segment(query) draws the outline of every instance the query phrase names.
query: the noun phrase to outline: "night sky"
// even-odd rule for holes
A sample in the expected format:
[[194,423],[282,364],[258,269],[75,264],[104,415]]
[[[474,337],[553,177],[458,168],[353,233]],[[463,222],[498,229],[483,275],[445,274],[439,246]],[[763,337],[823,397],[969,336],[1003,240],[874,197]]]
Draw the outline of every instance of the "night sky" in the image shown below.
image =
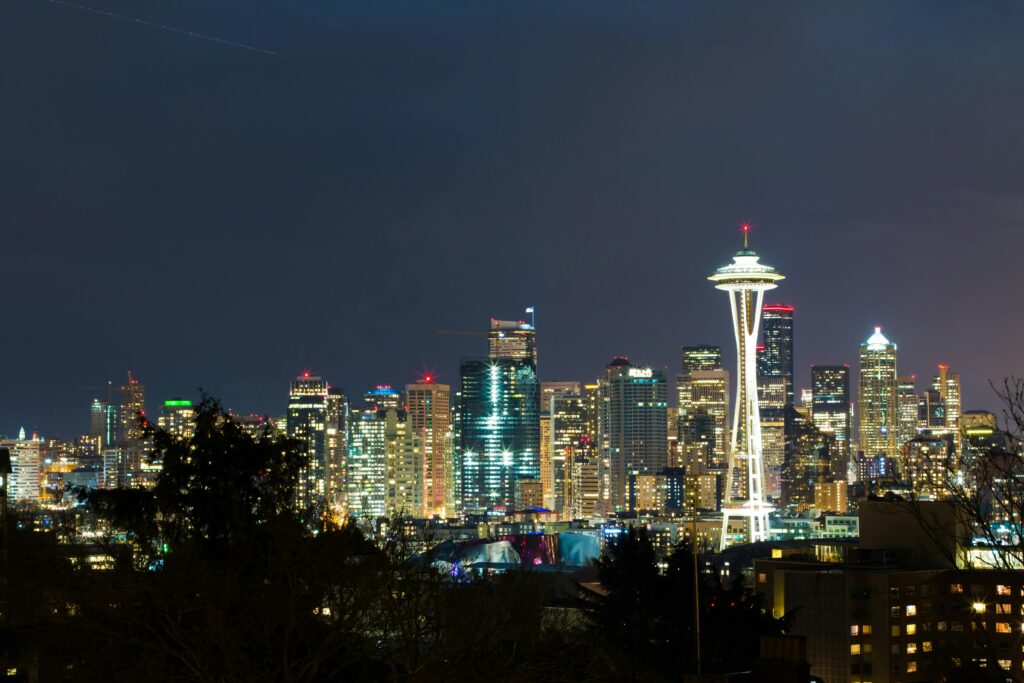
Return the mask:
[[0,432],[32,431],[69,437],[87,431],[89,402],[132,369],[147,387],[149,404],[204,387],[238,411],[281,414],[291,377],[308,368],[355,396],[376,383],[404,384],[427,366],[457,385],[459,356],[485,354],[484,339],[436,335],[436,328],[485,328],[490,317],[515,318],[536,305],[541,379],[593,379],[616,353],[678,371],[680,344],[715,343],[733,349],[727,300],[705,277],[738,249],[742,221],[753,224],[752,247],[788,277],[771,299],[796,305],[796,388],[809,385],[810,363],[856,363],[858,346],[878,323],[899,347],[900,373],[917,373],[921,389],[940,361],[961,372],[967,409],[997,407],[987,381],[1023,371],[1019,304],[1024,223],[1024,4],[1017,2],[919,2],[541,1],[81,0],[90,7],[286,55],[276,56],[43,0],[0,1],[0,246],[4,308]]

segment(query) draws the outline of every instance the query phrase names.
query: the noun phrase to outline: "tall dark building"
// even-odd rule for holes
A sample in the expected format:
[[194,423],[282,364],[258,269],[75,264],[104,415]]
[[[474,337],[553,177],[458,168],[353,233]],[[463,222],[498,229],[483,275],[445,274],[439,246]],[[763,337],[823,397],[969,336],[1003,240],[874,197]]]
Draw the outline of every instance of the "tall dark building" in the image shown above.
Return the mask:
[[698,345],[681,347],[682,366],[683,373],[687,374],[697,371],[723,370],[721,346]]
[[513,510],[517,504],[516,494],[524,480],[535,480],[539,486],[540,472],[540,390],[535,366],[529,353],[525,358],[481,358],[464,359],[461,364],[461,394],[459,406],[459,417],[462,502],[464,511],[471,514],[492,513],[500,515]]
[[145,449],[142,421],[145,417],[145,387],[128,371],[128,382],[120,387],[120,406],[118,412],[120,420],[120,451],[117,457],[117,470],[118,486],[132,486],[132,480],[141,468]]
[[633,485],[636,476],[658,474],[667,466],[667,385],[663,368],[633,366],[625,357],[617,357],[609,364],[599,381],[599,437],[602,456],[609,464],[610,473],[609,482],[611,506],[617,510],[635,510],[635,491]]
[[787,383],[786,400],[787,404],[794,404],[793,339],[793,306],[779,304],[769,304],[762,307],[763,326],[763,347],[758,347],[757,362],[757,375],[764,377],[784,377]]
[[837,463],[834,458],[835,442],[832,436],[819,430],[812,421],[799,414],[793,407],[788,406],[785,415],[785,455],[781,473],[781,501],[783,506],[800,511],[814,506],[816,486],[837,480]]
[[119,443],[120,425],[118,407],[108,400],[93,399],[91,409],[90,436],[100,437],[97,448],[100,453],[107,447],[116,447]]
[[842,455],[848,456],[850,452],[850,442],[852,431],[850,401],[849,367],[845,365],[812,365],[812,403],[811,414],[813,422],[818,429],[835,437],[837,448]]

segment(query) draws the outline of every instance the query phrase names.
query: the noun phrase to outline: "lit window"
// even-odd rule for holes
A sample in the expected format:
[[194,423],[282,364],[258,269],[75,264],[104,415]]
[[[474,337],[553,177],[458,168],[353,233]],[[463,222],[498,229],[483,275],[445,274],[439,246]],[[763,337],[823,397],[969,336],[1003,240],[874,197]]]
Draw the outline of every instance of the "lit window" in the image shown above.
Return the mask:
[[1001,659],[997,661],[1001,668],[1005,670],[1010,670],[1011,666],[1011,660],[1007,659]]
[[917,616],[917,609],[916,605],[906,605],[906,616]]
[[1011,596],[1011,590],[1009,585],[1003,585],[1001,584],[996,586],[996,594],[1000,596]]
[[996,614],[1011,614],[1011,605],[1008,603],[997,603],[995,607],[996,609]]
[[995,626],[996,633],[1000,633],[1007,634],[1011,633],[1011,627],[1009,622],[997,622]]
[[908,661],[907,664],[907,671],[908,673],[912,673],[917,671],[917,665],[916,661]]
[[767,577],[766,573],[762,572],[758,574],[758,579],[759,583],[766,583],[767,581]]
[[861,654],[861,645],[856,643],[850,645],[850,655],[857,655]]
[[872,647],[871,643],[864,643],[862,646],[862,652],[865,654],[870,654],[872,651]]
[[917,631],[916,624],[912,623],[906,625],[905,630],[906,635],[915,635]]
[[866,624],[861,627],[861,631],[863,635],[867,636],[872,634],[872,627],[870,624]]
[[950,584],[950,594],[959,594],[963,593],[963,584],[956,583],[958,584]]
[[859,634],[859,626],[857,625],[851,625],[850,630],[850,635],[853,636],[858,636]]
[[945,621],[941,621],[937,622],[937,630],[941,632],[945,632],[947,629],[947,622]]
[[892,625],[891,628],[890,633],[891,631],[891,636],[899,636],[901,632],[901,627],[898,625]]
[[922,644],[922,651],[926,653],[931,652],[932,650],[932,642],[930,641],[923,641]]
[[917,644],[912,642],[906,644],[906,654],[916,654],[917,650]]
[[901,614],[901,608],[898,606],[891,606],[890,611],[891,617],[899,617]]

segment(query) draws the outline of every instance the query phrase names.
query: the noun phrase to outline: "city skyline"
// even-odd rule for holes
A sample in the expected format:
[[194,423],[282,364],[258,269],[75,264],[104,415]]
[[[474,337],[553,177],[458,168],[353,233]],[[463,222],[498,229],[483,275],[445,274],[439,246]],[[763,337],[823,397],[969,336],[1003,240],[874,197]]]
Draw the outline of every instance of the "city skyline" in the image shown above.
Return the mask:
[[[790,277],[780,300],[796,307],[795,388],[808,386],[810,364],[857,364],[857,346],[877,323],[900,347],[901,371],[927,377],[943,362],[961,372],[965,407],[992,407],[988,381],[1024,372],[1015,342],[1024,330],[995,293],[1019,289],[1017,254],[1024,243],[1017,163],[1024,152],[1017,116],[1024,93],[1011,85],[1024,66],[1013,21],[973,2],[921,11],[885,3],[807,8],[718,3],[650,4],[634,11],[526,2],[499,8],[462,3],[389,12],[255,2],[231,5],[216,15],[199,5],[167,5],[145,0],[132,15],[288,55],[277,58],[42,2],[3,3],[0,24],[23,28],[12,33],[0,124],[15,131],[0,160],[5,285],[13,324],[0,343],[5,370],[0,402],[0,431],[70,435],[82,430],[81,408],[132,369],[157,397],[190,395],[201,385],[239,412],[280,412],[283,387],[305,367],[354,394],[381,382],[403,387],[423,365],[456,382],[459,357],[475,354],[474,340],[434,335],[438,328],[466,329],[537,306],[541,379],[590,378],[615,354],[676,370],[678,346],[711,343],[731,352],[728,317],[701,282],[706,268],[735,247],[739,222],[753,223],[752,244]],[[496,262],[516,276],[493,277]]]
[[[332,388],[357,396],[376,387],[405,387],[425,378],[429,381],[452,385],[454,391],[459,387],[458,371],[453,377],[436,370],[446,364],[435,362],[429,366],[430,370],[415,370],[404,376],[398,376],[393,382],[373,381],[364,386],[350,386],[314,368],[299,368],[286,380],[283,400],[280,392],[269,401],[269,407],[262,408],[240,409],[236,407],[237,402],[211,391],[208,387],[198,386],[192,391],[178,391],[158,394],[144,378],[138,380],[146,386],[150,396],[146,404],[147,408],[161,406],[166,399],[182,397],[196,399],[201,388],[223,402],[226,407],[241,415],[259,415],[273,418],[287,415],[288,410],[287,385],[298,375],[323,377],[324,382]],[[20,423],[9,432],[5,432],[0,424],[0,435],[12,437],[22,428],[41,437],[66,439],[89,432],[89,404],[106,400],[106,395],[95,394],[88,399],[86,407],[70,416],[66,415],[59,417],[59,421],[72,426],[68,433],[29,427],[27,422]],[[810,390],[812,386],[812,366],[817,365],[830,365],[843,366],[848,369],[853,387],[859,380],[859,371],[857,362],[815,363],[803,367],[794,362],[795,390],[795,401],[800,404],[800,390]],[[903,361],[897,365],[900,376],[914,376],[918,393],[927,390],[933,371],[944,366],[960,367],[957,361],[948,361],[929,368],[916,369],[908,373]],[[628,354],[618,354],[638,363],[666,369],[669,382],[669,396],[676,397],[678,374],[682,369],[679,357],[680,346],[675,348],[675,364],[645,363],[645,359]],[[601,375],[604,366],[578,378],[559,375],[549,376],[538,370],[538,377],[545,382],[564,381],[589,382]],[[999,401],[990,388],[988,402],[969,403],[969,399],[963,399],[964,410],[992,410],[998,407]],[[723,364],[727,369],[729,363],[735,364],[735,349],[728,344],[709,344],[721,348]],[[110,386],[106,384],[93,387],[111,391],[114,402],[118,400],[119,393],[118,384],[123,381],[112,377]],[[795,309],[791,304],[783,303],[783,297],[767,297],[764,306],[774,308],[780,305]],[[800,349],[801,323],[798,309],[792,313],[799,330],[792,335],[796,340],[794,347]],[[537,348],[544,348],[543,328],[537,328]],[[486,335],[486,326],[479,325],[479,336]],[[858,404],[855,391],[850,396],[854,404]],[[894,342],[900,349],[900,358],[905,356],[903,347]],[[127,370],[126,375],[139,376],[134,370]],[[475,354],[470,353],[460,357],[458,362]],[[428,364],[422,364],[420,368],[427,368]],[[806,381],[800,378],[806,374]],[[77,424],[82,425],[75,432]],[[490,323],[496,322],[492,316]],[[357,401],[352,405],[362,405]],[[538,368],[545,367],[538,363]],[[677,405],[673,400],[670,405]],[[992,378],[997,381],[1002,378]]]

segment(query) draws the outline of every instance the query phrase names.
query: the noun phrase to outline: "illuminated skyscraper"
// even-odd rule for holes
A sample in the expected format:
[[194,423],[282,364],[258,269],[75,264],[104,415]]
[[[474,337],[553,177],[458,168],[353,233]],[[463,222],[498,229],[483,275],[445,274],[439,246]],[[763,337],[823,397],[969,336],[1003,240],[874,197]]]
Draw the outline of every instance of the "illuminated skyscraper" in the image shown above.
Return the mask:
[[[785,452],[785,410],[789,400],[787,392],[791,385],[784,376],[758,376],[758,392],[761,427],[761,435],[765,486],[764,495],[771,500],[778,500],[781,495],[781,473]],[[741,469],[740,476],[733,483],[734,490],[746,491],[746,482]]]
[[[587,432],[587,400],[577,392],[575,395],[567,394],[551,397],[550,438],[552,494],[551,509],[560,515],[570,517],[574,516],[571,510],[573,499],[573,488],[572,471],[577,458],[592,455],[588,447],[593,436]],[[596,498],[596,482],[590,486]],[[578,506],[575,516],[582,513],[583,506]],[[592,469],[596,475],[596,458]],[[582,449],[581,440],[585,441]]]
[[900,467],[904,480],[908,482],[915,497],[927,500],[939,499],[949,494],[951,479],[951,459],[950,448],[952,441],[952,434],[940,435],[924,433],[901,445]]
[[5,448],[9,450],[11,469],[7,483],[7,501],[11,503],[38,503],[40,499],[40,477],[41,465],[39,440],[35,438],[27,438],[24,429],[21,428],[18,439],[0,440],[0,448]]
[[822,484],[844,479],[844,467],[833,461],[835,442],[833,435],[819,430],[811,420],[788,408],[786,412],[786,437],[784,466],[782,472],[782,505],[796,511],[804,511],[815,504],[815,489]]
[[811,369],[812,379],[812,407],[811,414],[815,427],[821,431],[834,437],[839,456],[845,459],[849,457],[851,434],[849,367],[845,365],[813,365]]
[[120,424],[121,455],[117,467],[118,486],[126,487],[131,486],[134,475],[141,469],[145,448],[142,431],[142,420],[145,416],[145,387],[128,371],[128,382],[120,387],[120,406],[119,410]]
[[164,401],[161,414],[158,418],[157,423],[160,428],[181,439],[190,439],[194,433],[196,412],[191,400],[175,398]]
[[762,306],[763,318],[763,350],[757,356],[757,371],[759,376],[784,378],[786,385],[786,404],[794,404],[793,341],[793,306],[781,304],[771,304]]
[[429,373],[415,383],[406,386],[407,406],[410,428],[421,442],[424,454],[423,505],[428,515],[445,514],[448,508],[454,510],[454,506],[446,506],[445,491],[446,469],[450,460],[451,430],[450,385],[437,383]]
[[[552,450],[552,410],[553,402],[557,397],[566,396],[579,396],[581,384],[576,381],[549,381],[540,383],[540,466],[542,489],[543,507],[554,510],[556,496],[554,478],[554,464],[552,460],[556,457]],[[565,463],[559,463],[560,468]],[[560,459],[565,455],[559,455]]]
[[723,370],[721,346],[698,345],[696,346],[681,346],[682,366],[683,373],[686,374],[697,371],[704,371]]
[[347,444],[350,406],[346,396],[341,389],[330,387],[327,394],[325,430],[326,440],[326,502],[333,514],[338,515],[344,513],[347,493],[346,475],[348,443]]
[[532,353],[524,353],[522,358],[464,359],[461,364],[461,389],[459,418],[462,501],[464,511],[471,514],[487,513],[498,517],[516,508],[516,493],[519,479],[540,479],[539,451],[540,447],[539,424],[540,392]]
[[97,452],[102,452],[105,448],[116,447],[120,442],[119,434],[120,426],[118,407],[109,401],[94,399],[91,408],[90,435],[98,438]]
[[916,392],[915,376],[911,375],[897,377],[897,443],[901,446],[917,436],[919,405],[919,398]]
[[[729,542],[727,531],[730,517],[747,517],[747,539],[752,542],[767,541],[769,532],[768,515],[772,508],[764,500],[763,456],[756,370],[756,345],[764,292],[778,287],[776,282],[784,277],[769,266],[760,263],[757,254],[748,248],[747,241],[748,226],[744,226],[744,248],[735,255],[733,262],[718,269],[709,279],[715,283],[716,288],[726,291],[729,297],[737,348],[737,390],[725,495],[731,498],[723,506],[723,520],[721,543],[723,549]],[[738,466],[746,475],[746,491],[734,498],[730,481]]]
[[[692,369],[677,376],[677,404],[679,412],[680,448],[684,453],[692,443],[686,441],[686,435],[693,433],[690,423],[695,419],[702,420],[702,428],[707,425],[708,418],[713,421],[711,427],[714,432],[708,467],[724,469],[728,458],[729,442],[729,372],[720,367],[716,369]],[[697,364],[691,364],[687,367],[693,368]]]
[[945,432],[952,435],[955,452],[959,452],[961,440],[960,422],[961,408],[961,397],[959,373],[951,371],[948,365],[939,364],[938,369],[940,373],[933,378],[933,388],[937,389],[944,405],[945,422],[944,426]]
[[895,461],[899,453],[898,432],[897,375],[897,347],[882,334],[880,327],[876,327],[874,333],[860,347],[860,366],[858,400],[860,413],[859,430],[859,447],[867,459],[883,456]]
[[328,382],[305,371],[291,383],[287,417],[287,433],[289,437],[302,442],[307,461],[299,473],[296,495],[296,506],[301,510],[313,507],[322,509],[326,501],[327,489],[327,440]]
[[528,360],[537,368],[537,357],[536,332],[533,325],[520,321],[505,321],[492,319],[488,335],[489,357],[493,359],[505,359]]
[[626,357],[616,357],[606,368],[599,381],[599,437],[602,454],[608,459],[610,470],[610,501],[615,511],[636,510],[635,485],[636,476],[660,474],[667,465],[667,387],[663,368],[633,366]]
[[[346,500],[348,513],[354,517],[373,520],[385,515],[387,507],[388,464],[387,443],[387,409],[379,410],[373,406],[361,408],[351,408],[346,476]],[[392,421],[397,423],[397,411],[392,407]]]

